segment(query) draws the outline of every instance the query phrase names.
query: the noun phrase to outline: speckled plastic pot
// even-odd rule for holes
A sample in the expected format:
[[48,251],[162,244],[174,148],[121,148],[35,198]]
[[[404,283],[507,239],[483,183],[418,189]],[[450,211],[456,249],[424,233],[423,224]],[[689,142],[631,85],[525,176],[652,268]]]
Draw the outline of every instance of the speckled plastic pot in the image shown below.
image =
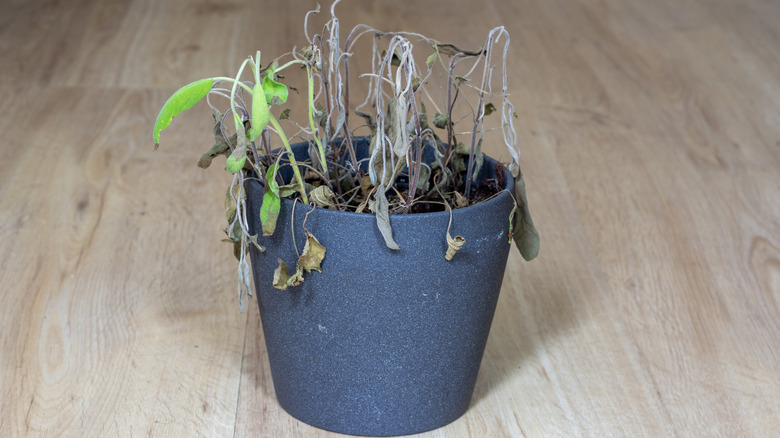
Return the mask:
[[[298,203],[293,214],[293,203],[284,199],[275,235],[261,239],[268,251],[260,253],[252,248],[251,259],[261,318],[276,396],[281,406],[295,418],[319,428],[347,434],[377,436],[406,435],[439,428],[459,418],[468,408],[497,302],[510,246],[508,239],[509,214],[514,205],[511,196],[505,192],[481,204],[453,211],[451,235],[463,235],[467,241],[451,262],[445,260],[445,235],[449,218],[447,212],[390,216],[394,235],[402,249],[395,251],[387,249],[371,214],[347,213],[318,208],[309,214],[305,225],[327,249],[321,272],[308,274],[303,284],[281,291],[272,287],[273,272],[280,258],[293,268],[298,257],[293,241],[301,251],[304,245],[303,219],[310,208]],[[259,213],[263,189],[258,181],[247,183],[250,228],[259,229]],[[494,161],[486,157],[481,178],[493,173]],[[305,145],[295,146],[297,159],[307,156]],[[505,170],[506,187],[513,187],[511,175]],[[365,154],[367,146],[364,141],[357,148]]]

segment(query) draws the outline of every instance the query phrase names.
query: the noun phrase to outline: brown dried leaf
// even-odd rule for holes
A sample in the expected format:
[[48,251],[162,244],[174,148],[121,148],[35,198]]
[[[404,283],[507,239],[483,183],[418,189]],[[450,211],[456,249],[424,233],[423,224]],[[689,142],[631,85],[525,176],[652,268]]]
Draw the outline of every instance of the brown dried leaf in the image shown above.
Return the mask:
[[454,202],[456,208],[463,208],[468,206],[469,204],[468,200],[459,192],[455,191],[454,194],[453,198]]
[[527,261],[534,259],[538,254],[540,246],[540,239],[539,234],[535,227],[529,211],[526,194],[525,183],[522,175],[520,172],[515,179],[515,187],[514,192],[517,205],[517,211],[513,211],[513,215],[511,218],[511,231],[516,245],[524,259]]
[[461,236],[457,236],[453,239],[449,232],[447,230],[446,239],[448,247],[447,251],[444,258],[448,261],[452,260],[456,252],[461,249],[461,248],[465,243],[466,239]]
[[222,139],[211,147],[206,153],[202,155],[198,163],[199,167],[204,169],[208,168],[211,164],[214,158],[219,155],[229,155],[231,151],[230,144],[235,144],[237,140],[236,134],[234,134],[227,143],[224,139]]
[[279,265],[274,272],[273,281],[273,287],[282,290],[286,290],[288,284],[289,278],[287,265],[279,257],[278,261]]
[[289,277],[287,281],[287,286],[292,287],[294,287],[300,285],[304,280],[302,267],[299,264],[297,267],[296,273]]
[[331,189],[324,185],[314,188],[309,194],[309,200],[315,204],[320,207],[329,207],[334,205],[333,200],[335,195]]
[[365,197],[369,197],[373,189],[373,185],[372,183],[369,175],[363,175],[361,179],[361,181],[360,185],[362,193]]
[[380,184],[375,195],[376,201],[372,208],[369,202],[369,208],[375,212],[378,228],[384,239],[387,247],[394,250],[397,250],[401,248],[394,240],[389,215],[389,203],[384,192],[384,187]]
[[299,258],[297,263],[298,269],[303,269],[308,273],[315,270],[321,273],[322,270],[320,265],[325,256],[326,248],[307,230],[305,230],[306,236],[306,242],[302,253]]

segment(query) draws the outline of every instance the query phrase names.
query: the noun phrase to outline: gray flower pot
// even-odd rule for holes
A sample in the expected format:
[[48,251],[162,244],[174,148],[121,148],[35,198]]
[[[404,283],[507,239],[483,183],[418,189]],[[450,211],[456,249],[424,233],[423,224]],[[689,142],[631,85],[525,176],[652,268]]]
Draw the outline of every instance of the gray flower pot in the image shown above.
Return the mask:
[[[308,215],[305,226],[328,249],[320,272],[309,273],[303,284],[282,291],[272,287],[273,273],[281,258],[292,270],[305,243],[304,218],[311,208],[300,203],[284,200],[274,236],[259,239],[268,249],[261,254],[250,244],[253,273],[275,392],[280,405],[295,418],[316,427],[345,434],[383,436],[411,434],[439,428],[459,418],[469,406],[501,286],[509,249],[509,216],[514,204],[507,191],[481,204],[453,211],[451,236],[462,235],[467,242],[451,261],[445,261],[448,212],[390,215],[394,236],[401,249],[394,252],[386,247],[372,214],[349,213],[317,208]],[[253,179],[247,183],[250,232],[260,232],[259,212],[263,193],[262,184]],[[494,160],[486,157],[479,179],[494,176]],[[299,160],[308,156],[306,144],[294,146]],[[506,189],[514,187],[511,175],[504,168]],[[363,139],[357,149],[365,154],[368,146]]]

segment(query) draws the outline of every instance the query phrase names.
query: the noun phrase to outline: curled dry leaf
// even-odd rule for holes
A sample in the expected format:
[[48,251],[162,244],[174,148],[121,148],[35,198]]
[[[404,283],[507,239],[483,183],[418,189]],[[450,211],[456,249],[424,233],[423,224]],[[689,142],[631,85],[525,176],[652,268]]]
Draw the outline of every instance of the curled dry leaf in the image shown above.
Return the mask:
[[332,190],[328,187],[324,185],[314,188],[309,194],[309,200],[315,204],[320,207],[329,207],[334,205],[333,201],[335,196]]
[[289,275],[289,271],[287,265],[280,259],[278,259],[279,267],[274,271],[273,282],[273,287],[280,290],[285,290],[289,287],[299,286],[304,280],[304,272],[309,273],[313,270],[322,273],[321,263],[325,256],[326,248],[306,229],[306,242],[303,251],[298,260],[296,266],[296,271],[293,275]]
[[457,236],[453,238],[448,231],[446,235],[446,239],[448,247],[444,258],[448,261],[452,260],[455,254],[465,243],[466,239],[461,236]]

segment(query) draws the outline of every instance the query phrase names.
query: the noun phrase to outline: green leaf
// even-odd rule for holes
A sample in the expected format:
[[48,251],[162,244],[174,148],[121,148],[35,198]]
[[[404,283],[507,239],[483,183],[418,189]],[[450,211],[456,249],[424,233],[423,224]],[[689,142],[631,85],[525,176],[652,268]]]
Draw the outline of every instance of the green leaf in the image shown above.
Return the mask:
[[278,82],[273,79],[274,72],[270,70],[263,80],[262,87],[265,93],[266,100],[267,104],[279,105],[285,103],[288,97],[288,89],[285,85]]
[[255,141],[261,134],[270,121],[270,112],[266,98],[263,90],[263,86],[259,84],[255,84],[253,89],[251,123],[251,127],[247,133],[248,140]]
[[426,65],[429,70],[431,69],[435,61],[438,54],[437,52],[433,52],[426,60]]
[[243,168],[247,158],[246,153],[246,146],[243,145],[236,148],[231,154],[228,158],[226,162],[226,169],[229,173],[234,174],[238,172]]
[[273,234],[275,230],[278,217],[281,207],[281,200],[279,196],[279,186],[275,179],[276,177],[277,163],[269,167],[267,171],[265,185],[265,192],[261,206],[260,217],[264,236],[269,236]]
[[153,135],[153,139],[155,143],[155,149],[159,146],[160,138],[160,132],[168,127],[174,117],[183,112],[191,108],[206,96],[213,86],[214,80],[209,78],[193,82],[181,88],[170,97],[163,106],[158,116],[154,126]]

